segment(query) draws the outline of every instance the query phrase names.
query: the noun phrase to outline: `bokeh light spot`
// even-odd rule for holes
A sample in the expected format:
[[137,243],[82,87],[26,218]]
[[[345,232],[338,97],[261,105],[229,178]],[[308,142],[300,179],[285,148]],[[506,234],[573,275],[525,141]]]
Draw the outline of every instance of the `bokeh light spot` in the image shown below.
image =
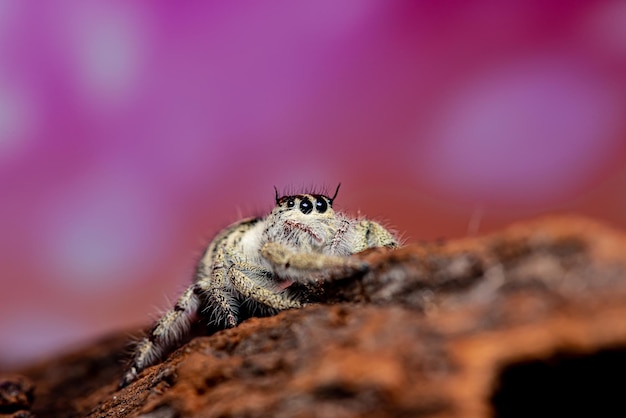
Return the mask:
[[595,6],[595,10],[589,14],[587,18],[584,22],[585,27],[583,31],[583,35],[593,46],[599,50],[615,56],[621,59],[626,58],[626,2],[615,0],[616,1],[599,2]]
[[608,87],[589,74],[572,68],[569,62],[554,60],[538,60],[520,64],[473,80],[464,88],[457,90],[441,109],[433,124],[431,148],[419,151],[424,163],[419,165],[420,175],[447,192],[458,197],[470,196],[474,199],[516,204],[523,202],[527,205],[540,200],[547,201],[577,189],[589,174],[600,167],[618,144],[617,133],[620,125],[618,99]]
[[45,248],[41,252],[48,257],[44,261],[59,277],[60,282],[74,291],[81,289],[87,291],[114,289],[141,273],[145,264],[163,255],[169,243],[169,234],[174,228],[163,214],[161,208],[149,191],[136,177],[122,168],[111,166],[86,174],[80,184],[73,184],[66,189],[55,193],[57,204],[50,203],[40,231]]
[[29,134],[32,133],[36,125],[33,108],[25,92],[21,91],[14,87],[10,87],[6,84],[0,81],[0,159],[4,159],[14,154],[25,147],[28,141]]
[[68,33],[68,43],[72,45],[71,52],[74,56],[76,76],[85,98],[96,104],[118,104],[129,99],[136,89],[146,59],[149,34],[146,16],[142,17],[129,6],[123,8],[123,3],[115,5],[106,3],[96,6],[84,7],[76,13],[74,25]]

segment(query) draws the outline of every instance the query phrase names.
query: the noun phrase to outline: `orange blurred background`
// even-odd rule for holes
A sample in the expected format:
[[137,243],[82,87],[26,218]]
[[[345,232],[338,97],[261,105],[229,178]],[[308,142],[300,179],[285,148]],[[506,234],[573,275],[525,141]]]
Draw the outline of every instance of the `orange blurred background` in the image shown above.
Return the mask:
[[332,189],[342,183],[336,207],[380,220],[400,231],[407,242],[481,234],[516,220],[552,212],[577,212],[626,228],[626,3],[619,1],[546,1],[391,2],[370,0],[298,2],[212,2],[106,1],[24,2],[15,0],[0,2],[0,364],[14,366],[65,350],[107,333],[146,324],[190,283],[195,260],[215,232],[243,216],[259,215],[273,207],[274,189],[298,191],[314,186]]

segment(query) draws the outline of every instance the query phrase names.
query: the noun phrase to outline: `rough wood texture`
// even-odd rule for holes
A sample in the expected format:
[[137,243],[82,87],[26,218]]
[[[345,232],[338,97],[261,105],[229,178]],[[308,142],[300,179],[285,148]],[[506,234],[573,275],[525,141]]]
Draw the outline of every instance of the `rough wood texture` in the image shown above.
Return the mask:
[[[116,385],[122,373],[125,337],[116,336],[78,352],[34,366],[4,381],[21,381],[24,394],[14,393],[6,403],[0,392],[0,416],[28,416],[27,410],[40,417],[256,417],[416,417],[550,416],[626,414],[620,388],[613,385],[626,373],[626,239],[622,234],[588,220],[565,217],[520,223],[491,236],[447,242],[416,244],[394,251],[373,250],[363,255],[373,266],[366,275],[329,283],[314,299],[333,302],[285,312],[273,317],[249,319],[237,328],[194,339],[171,355],[166,361],[145,371],[136,382],[119,392]],[[35,400],[26,395],[30,381],[34,386]]]

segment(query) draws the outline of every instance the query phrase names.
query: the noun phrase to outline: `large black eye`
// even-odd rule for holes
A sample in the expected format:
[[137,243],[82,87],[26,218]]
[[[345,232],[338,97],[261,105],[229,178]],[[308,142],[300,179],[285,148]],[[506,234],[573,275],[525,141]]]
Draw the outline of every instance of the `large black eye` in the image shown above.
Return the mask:
[[317,198],[316,201],[316,208],[319,213],[323,213],[327,210],[328,206],[326,200],[323,198]]
[[302,213],[306,214],[310,213],[313,209],[313,207],[312,202],[306,197],[302,199],[302,200],[300,203],[300,209]]
[[294,207],[295,203],[293,198],[291,198],[287,200],[287,207],[292,208],[290,207]]

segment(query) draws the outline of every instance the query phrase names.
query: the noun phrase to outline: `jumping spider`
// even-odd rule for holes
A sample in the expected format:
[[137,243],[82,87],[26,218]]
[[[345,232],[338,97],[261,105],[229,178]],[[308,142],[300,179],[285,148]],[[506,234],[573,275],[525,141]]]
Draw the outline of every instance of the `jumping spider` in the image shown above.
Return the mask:
[[139,372],[155,363],[179,344],[189,333],[192,325],[201,318],[208,320],[218,329],[235,327],[243,320],[255,314],[270,315],[285,309],[303,307],[306,303],[301,287],[292,284],[308,284],[334,277],[344,277],[367,268],[367,263],[349,256],[371,247],[398,247],[398,241],[394,235],[379,224],[370,220],[350,217],[334,210],[332,206],[340,186],[332,197],[313,193],[281,196],[276,189],[276,205],[267,217],[244,219],[224,229],[211,242],[197,266],[194,283],[185,291],[171,310],[167,311],[135,348],[131,364],[120,384],[121,388],[135,380]]

